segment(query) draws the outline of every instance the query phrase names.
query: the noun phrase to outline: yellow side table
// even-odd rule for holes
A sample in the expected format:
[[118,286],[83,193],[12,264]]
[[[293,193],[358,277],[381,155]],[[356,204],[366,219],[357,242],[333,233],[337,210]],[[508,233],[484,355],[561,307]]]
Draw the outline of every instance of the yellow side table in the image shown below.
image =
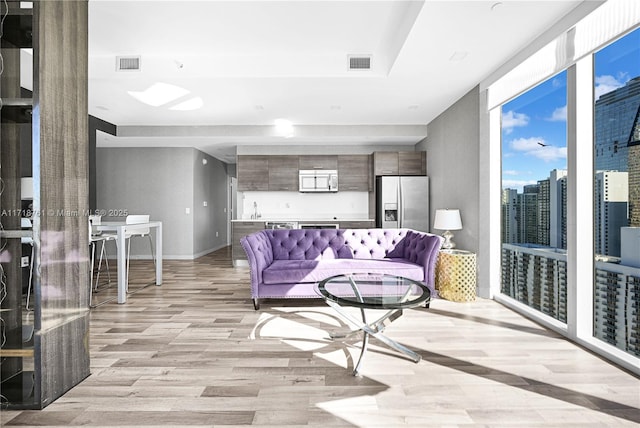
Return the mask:
[[455,250],[441,250],[437,261],[436,270],[436,288],[440,297],[457,302],[467,302],[476,300],[476,254],[471,251]]

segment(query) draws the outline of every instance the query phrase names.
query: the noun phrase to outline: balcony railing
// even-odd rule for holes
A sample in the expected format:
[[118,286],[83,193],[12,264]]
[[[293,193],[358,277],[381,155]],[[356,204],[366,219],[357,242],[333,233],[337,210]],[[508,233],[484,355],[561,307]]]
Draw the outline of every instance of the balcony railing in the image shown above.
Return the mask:
[[[566,251],[545,247],[508,244],[502,244],[502,277],[501,292],[514,299],[553,318],[565,323],[567,319],[566,306],[567,300]],[[621,265],[616,262],[596,260],[595,265],[594,306],[593,311],[594,322],[593,336],[635,356],[640,356],[640,269]]]

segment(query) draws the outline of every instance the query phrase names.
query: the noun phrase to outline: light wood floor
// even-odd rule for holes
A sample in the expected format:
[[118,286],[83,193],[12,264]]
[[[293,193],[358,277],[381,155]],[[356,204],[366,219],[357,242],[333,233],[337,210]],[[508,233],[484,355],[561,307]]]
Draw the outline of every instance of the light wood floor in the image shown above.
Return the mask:
[[[250,301],[247,269],[231,268],[228,248],[193,261],[166,261],[163,286],[151,286],[130,297],[128,304],[109,303],[91,311],[91,376],[42,411],[3,411],[2,425],[67,426],[220,426],[325,427],[329,426],[502,427],[623,427],[640,426],[640,380],[492,301],[482,300],[466,304],[435,300],[428,309],[411,309],[387,328],[386,334],[421,354],[424,359],[417,365],[374,341],[364,361],[361,378],[350,375],[359,351],[357,337],[344,342],[330,342],[327,332],[338,330],[343,326],[332,310],[319,300],[264,301],[260,311],[254,311]],[[152,277],[152,262],[132,262],[132,282],[141,283]]]

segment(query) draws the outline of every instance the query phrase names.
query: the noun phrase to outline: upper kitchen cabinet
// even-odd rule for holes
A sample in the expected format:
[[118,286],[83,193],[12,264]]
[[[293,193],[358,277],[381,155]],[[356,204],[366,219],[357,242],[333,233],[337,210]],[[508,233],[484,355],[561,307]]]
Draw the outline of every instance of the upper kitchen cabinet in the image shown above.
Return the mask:
[[398,152],[373,152],[374,176],[394,175],[398,175],[399,171],[398,160]]
[[269,181],[267,177],[269,176],[269,164],[268,157],[259,155],[239,155],[237,161],[237,174],[238,178],[237,189],[239,191],[265,191],[269,190]]
[[341,191],[364,191],[368,192],[373,190],[373,181],[371,175],[371,156],[367,155],[340,155],[337,157],[338,171],[338,189]]
[[338,156],[334,155],[304,155],[299,157],[299,169],[304,170],[325,169],[330,170],[334,170],[338,169]]
[[298,191],[299,185],[299,157],[290,155],[280,155],[276,156],[268,156],[268,191]]
[[412,175],[421,176],[426,176],[426,151],[419,151],[417,152],[398,152],[398,159],[399,175],[404,176]]
[[426,175],[426,152],[421,151],[419,152],[374,152],[373,156],[374,166],[374,176],[380,176],[415,175]]

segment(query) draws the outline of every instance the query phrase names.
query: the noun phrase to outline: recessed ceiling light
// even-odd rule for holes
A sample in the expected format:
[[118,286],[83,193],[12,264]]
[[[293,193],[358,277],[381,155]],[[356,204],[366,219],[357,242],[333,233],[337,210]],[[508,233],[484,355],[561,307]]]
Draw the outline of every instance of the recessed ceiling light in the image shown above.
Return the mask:
[[96,106],[96,109],[106,111],[110,110],[107,107],[103,106],[99,105],[101,106]]
[[341,110],[341,106],[339,105],[331,105],[330,108],[332,110]]
[[407,108],[410,110],[416,110],[420,107],[417,105],[411,105]]
[[291,138],[294,134],[293,126],[292,122],[286,119],[276,119],[274,123],[275,123],[276,131],[277,134],[286,138]]
[[495,2],[491,7],[491,11],[495,11],[500,8],[503,4],[502,2]]
[[264,110],[264,107],[261,105],[255,105],[254,108],[256,110]]

